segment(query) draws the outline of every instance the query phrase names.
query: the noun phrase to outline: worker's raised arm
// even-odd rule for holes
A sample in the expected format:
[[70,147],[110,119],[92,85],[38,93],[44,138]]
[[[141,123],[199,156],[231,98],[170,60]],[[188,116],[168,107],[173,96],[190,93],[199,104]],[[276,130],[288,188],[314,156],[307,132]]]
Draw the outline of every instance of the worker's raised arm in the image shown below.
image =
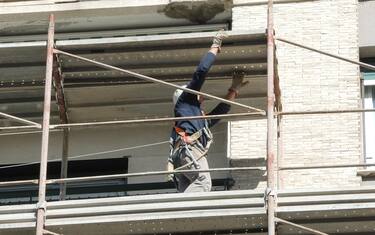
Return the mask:
[[[224,30],[219,30],[213,39],[213,42],[209,50],[204,56],[201,60],[194,73],[193,76],[192,80],[187,84],[187,88],[194,89],[192,90],[200,91],[205,81],[206,76],[208,72],[213,64],[216,58],[216,55],[220,52],[223,38],[228,36],[227,35]],[[196,95],[185,92],[182,93],[181,99],[186,100],[184,101],[192,100],[196,100]]]
[[201,60],[193,75],[193,76],[192,80],[188,83],[187,88],[189,88],[195,90],[200,91],[205,81],[206,76],[208,72],[213,64],[216,58],[216,56],[218,52],[218,48],[211,48]]
[[[248,81],[244,82],[243,80],[244,78],[244,74],[240,72],[234,72],[232,80],[232,83],[225,97],[225,99],[233,101],[238,95],[241,88],[249,83]],[[217,115],[229,113],[231,105],[224,103],[220,103],[207,115]],[[208,120],[209,127],[211,127],[220,121],[220,119],[210,119],[212,120]]]

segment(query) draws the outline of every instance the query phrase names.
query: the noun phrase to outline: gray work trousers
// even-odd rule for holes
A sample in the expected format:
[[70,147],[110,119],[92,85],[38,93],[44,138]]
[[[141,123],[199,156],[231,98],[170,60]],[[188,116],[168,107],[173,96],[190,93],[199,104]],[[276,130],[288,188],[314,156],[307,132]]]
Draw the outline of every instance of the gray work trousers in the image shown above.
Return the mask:
[[[193,192],[207,192],[211,191],[212,184],[211,177],[209,172],[197,172],[193,173],[189,173],[177,174],[175,176],[177,187],[178,192],[184,192],[188,193]],[[177,168],[191,162],[191,159],[183,152],[175,160],[174,164],[176,169]],[[200,166],[199,170],[204,170],[209,169],[208,162],[206,156],[199,159],[198,162]],[[198,148],[194,146],[188,147],[195,156],[201,156],[202,151]],[[180,170],[192,170],[197,168],[193,164],[189,166]]]

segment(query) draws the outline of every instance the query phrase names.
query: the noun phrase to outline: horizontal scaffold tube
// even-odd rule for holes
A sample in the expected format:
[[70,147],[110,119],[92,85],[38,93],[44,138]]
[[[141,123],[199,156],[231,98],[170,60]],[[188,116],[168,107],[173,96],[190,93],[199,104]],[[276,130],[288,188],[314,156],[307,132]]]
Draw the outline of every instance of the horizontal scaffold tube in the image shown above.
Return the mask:
[[158,122],[175,121],[184,120],[207,119],[224,119],[234,117],[244,117],[248,116],[261,115],[263,116],[263,113],[259,112],[250,112],[246,113],[225,114],[217,115],[196,116],[184,117],[170,117],[162,118],[140,119],[129,120],[111,121],[96,122],[80,123],[60,124],[54,125],[50,125],[51,130],[52,129],[63,128],[78,127],[99,126],[105,125],[124,124],[150,123]]
[[360,113],[371,112],[375,112],[375,109],[348,109],[346,110],[325,110],[307,111],[298,111],[282,112],[278,112],[275,114],[280,116],[295,115],[299,115],[316,114],[333,114],[338,113],[336,114],[345,113]]
[[[96,180],[103,180],[121,178],[141,177],[148,176],[158,175],[177,174],[199,172],[212,172],[235,171],[258,170],[265,170],[265,167],[235,167],[231,168],[213,168],[205,170],[188,170],[166,171],[157,171],[134,173],[123,174],[107,175],[98,176],[80,177],[73,178],[55,179],[50,179],[45,182],[48,184],[55,184],[65,182],[67,183],[72,182],[76,182]],[[323,165],[309,166],[279,167],[278,170],[298,170],[303,169],[336,168],[359,167],[364,167],[375,166],[375,162],[374,164],[356,164],[334,165]],[[9,186],[31,184],[38,184],[38,179],[29,180],[11,181],[0,182],[0,186]]]
[[103,63],[83,57],[66,52],[56,49],[55,48],[54,53],[60,54],[74,58],[94,64],[100,67],[102,67],[111,70],[115,70],[141,79],[144,80],[148,81],[165,85],[176,89],[180,89],[189,93],[202,96],[208,98],[232,105],[238,106],[244,108],[255,111],[265,114],[265,111],[260,109],[229,100],[215,96],[202,92],[183,87],[172,83],[167,82],[144,75],[138,73],[123,69]]
[[[149,172],[131,173],[122,174],[106,175],[97,176],[79,177],[72,178],[52,179],[46,180],[46,184],[68,183],[76,182],[89,181],[104,180],[122,178],[139,177],[159,175],[178,174],[188,173],[205,172],[224,172],[237,171],[260,170],[265,170],[265,167],[234,167],[232,168],[213,168],[205,170],[188,170],[166,171],[153,171]],[[37,184],[39,180],[33,180],[11,181],[4,182],[0,182],[0,186],[8,186],[28,184]]]
[[0,182],[0,187],[3,186],[3,187],[8,186],[24,185],[33,184],[38,184],[39,180],[38,179],[35,179],[31,180],[24,180],[12,181],[8,181]]
[[47,183],[51,184],[54,183],[61,183],[63,182],[68,183],[86,181],[105,180],[119,178],[127,178],[132,177],[151,176],[158,175],[177,174],[192,173],[201,172],[216,172],[237,171],[260,170],[265,170],[265,167],[234,167],[232,168],[213,168],[205,170],[188,170],[166,171],[157,171],[147,172],[135,173],[121,174],[109,175],[97,176],[79,177],[71,178],[59,179],[55,179],[47,180]]
[[367,164],[345,164],[327,165],[321,165],[303,166],[282,166],[277,169],[280,170],[296,170],[313,169],[318,169],[337,168],[343,168],[362,167],[366,167],[375,166],[375,163]]
[[29,125],[31,126],[14,126],[0,127],[0,131],[13,130],[23,130],[27,129],[25,130],[34,129],[41,129],[41,127],[39,126],[33,125]]

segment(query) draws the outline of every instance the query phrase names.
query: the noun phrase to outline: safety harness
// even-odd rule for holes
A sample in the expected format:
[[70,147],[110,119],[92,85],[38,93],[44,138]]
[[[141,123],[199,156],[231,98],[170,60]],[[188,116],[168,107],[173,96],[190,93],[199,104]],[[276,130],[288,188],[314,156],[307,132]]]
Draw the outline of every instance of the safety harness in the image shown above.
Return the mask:
[[[174,141],[171,137],[170,142],[170,153],[167,170],[169,171],[178,170],[194,165],[197,170],[201,167],[198,162],[201,158],[206,156],[209,149],[213,141],[213,137],[211,132],[208,127],[208,123],[205,119],[205,125],[203,128],[191,135],[188,135],[184,130],[180,128],[175,126],[174,128],[177,134],[177,137]],[[184,152],[187,157],[192,161],[188,163],[175,169],[174,168],[174,160]],[[197,156],[190,150],[193,146],[200,150],[200,154]],[[206,139],[206,146],[203,146],[199,139],[204,135]]]

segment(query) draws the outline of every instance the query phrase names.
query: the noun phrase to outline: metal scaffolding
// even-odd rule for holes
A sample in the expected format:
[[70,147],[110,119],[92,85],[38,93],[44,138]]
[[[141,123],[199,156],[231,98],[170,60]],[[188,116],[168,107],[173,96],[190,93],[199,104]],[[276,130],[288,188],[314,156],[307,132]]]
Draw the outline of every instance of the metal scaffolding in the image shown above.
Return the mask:
[[[167,122],[179,120],[208,119],[219,118],[246,117],[256,115],[267,116],[267,187],[265,191],[265,201],[268,219],[268,235],[275,235],[278,224],[284,224],[298,228],[314,234],[327,235],[325,233],[293,223],[277,217],[276,212],[277,183],[279,179],[278,171],[324,168],[337,168],[374,166],[375,164],[357,164],[306,166],[297,166],[291,167],[276,165],[277,160],[282,158],[282,117],[288,115],[309,115],[318,114],[374,112],[374,109],[332,110],[289,112],[282,112],[281,107],[280,93],[275,94],[275,87],[279,87],[276,67],[275,48],[275,40],[286,43],[364,67],[375,71],[375,66],[352,60],[328,53],[281,38],[275,37],[273,18],[273,0],[268,0],[267,31],[267,113],[263,110],[208,94],[183,87],[147,76],[72,54],[55,48],[54,42],[55,22],[54,14],[50,14],[48,33],[46,73],[43,119],[43,125],[0,112],[0,116],[11,119],[24,124],[29,124],[25,126],[1,127],[0,130],[42,129],[42,142],[39,180],[35,179],[18,181],[1,182],[0,186],[9,186],[25,184],[39,184],[39,191],[37,209],[36,235],[49,234],[58,234],[45,229],[46,217],[46,184],[60,184],[60,199],[63,200],[65,196],[66,183],[95,180],[112,179],[155,175],[178,174],[189,172],[246,171],[264,169],[260,167],[213,168],[208,170],[157,171],[137,173],[85,177],[67,178],[68,132],[69,128],[140,123]],[[61,85],[61,75],[59,71],[58,55],[63,55],[85,61],[103,68],[117,71],[148,81],[183,90],[190,93],[207,97],[211,99],[244,108],[247,112],[232,114],[205,116],[162,118],[82,123],[68,123]],[[64,129],[63,165],[60,179],[46,179],[47,172],[49,132],[53,129]],[[55,87],[60,108],[60,117],[62,124],[50,125],[51,88],[53,79],[57,83]],[[274,121],[277,117],[277,157],[275,154],[273,141],[275,136],[274,129]]]

